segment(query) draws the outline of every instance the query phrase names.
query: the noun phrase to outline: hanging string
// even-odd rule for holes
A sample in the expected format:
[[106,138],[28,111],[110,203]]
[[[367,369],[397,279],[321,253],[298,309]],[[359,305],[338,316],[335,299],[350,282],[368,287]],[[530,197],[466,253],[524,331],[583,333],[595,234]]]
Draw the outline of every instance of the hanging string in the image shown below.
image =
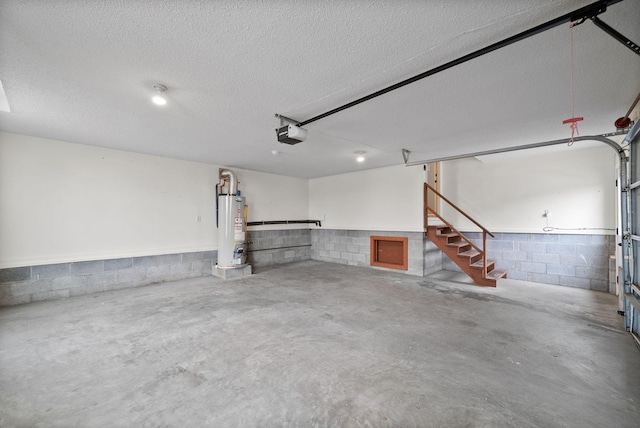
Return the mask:
[[[570,26],[570,62],[571,60],[570,66],[571,78],[570,83],[571,89],[570,87],[571,95],[571,117],[575,119],[574,104],[574,72],[574,26],[572,23]],[[572,135],[574,127],[573,124],[572,123]],[[575,128],[577,128],[576,124]]]
[[574,39],[573,34],[574,28],[577,24],[572,23],[570,26],[570,68],[571,78],[570,82],[571,112],[571,118],[567,119],[562,122],[564,124],[570,124],[571,134],[570,140],[568,144],[569,146],[573,145],[575,136],[579,135],[578,126],[577,122],[582,121],[584,117],[575,117],[574,108]]

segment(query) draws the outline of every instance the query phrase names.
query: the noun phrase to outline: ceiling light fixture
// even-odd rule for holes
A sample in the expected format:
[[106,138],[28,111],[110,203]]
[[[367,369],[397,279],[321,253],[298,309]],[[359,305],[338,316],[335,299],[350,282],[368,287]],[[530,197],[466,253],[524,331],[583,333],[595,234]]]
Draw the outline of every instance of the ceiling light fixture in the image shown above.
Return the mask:
[[356,160],[357,162],[361,163],[365,161],[365,157],[364,155],[368,152],[360,150],[358,151],[356,151],[353,153],[357,155]]
[[157,105],[161,106],[166,105],[167,101],[164,95],[164,94],[167,90],[167,86],[160,84],[154,84],[153,87],[154,88],[156,92],[154,96],[152,98],[152,102]]

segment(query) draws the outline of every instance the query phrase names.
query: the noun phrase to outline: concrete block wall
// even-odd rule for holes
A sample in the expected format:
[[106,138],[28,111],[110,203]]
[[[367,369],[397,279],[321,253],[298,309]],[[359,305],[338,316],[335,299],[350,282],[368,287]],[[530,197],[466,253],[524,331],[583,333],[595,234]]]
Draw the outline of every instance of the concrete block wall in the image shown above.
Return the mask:
[[[369,267],[420,276],[424,276],[424,249],[423,234],[419,232],[405,232],[383,231],[357,230],[313,229],[311,233],[311,259],[355,266]],[[408,238],[408,271],[375,267],[370,265],[370,238],[372,236],[396,236]]]
[[212,265],[217,259],[217,251],[202,251],[185,253],[79,262],[32,266],[0,269],[0,306],[13,305],[37,301],[52,300],[85,294],[139,286],[162,282],[202,276],[212,275]]
[[616,294],[617,290],[617,273],[616,260],[615,256],[610,256],[609,261],[609,290],[608,290],[610,294]]
[[[507,269],[508,278],[601,291],[610,291],[610,279],[609,270],[610,256],[615,254],[615,236],[605,235],[535,234],[509,234],[497,233],[494,238],[487,238],[487,258],[496,260],[496,267]],[[482,234],[478,232],[462,232],[481,248],[482,244]],[[445,256],[442,269],[460,271],[458,267]]]
[[287,230],[263,230],[265,231],[253,230],[247,232],[247,259],[248,263],[255,267],[266,266],[303,260],[307,260],[311,258],[311,231],[308,229],[291,229]]
[[424,241],[424,276],[443,270],[444,263],[445,259],[449,260],[447,256],[433,243],[425,236]]

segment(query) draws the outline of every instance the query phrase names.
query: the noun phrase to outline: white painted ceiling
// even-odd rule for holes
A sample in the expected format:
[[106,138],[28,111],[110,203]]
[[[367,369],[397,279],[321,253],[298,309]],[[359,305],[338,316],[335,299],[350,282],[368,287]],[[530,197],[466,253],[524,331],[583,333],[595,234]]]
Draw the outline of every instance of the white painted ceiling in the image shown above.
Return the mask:
[[[0,77],[12,112],[0,112],[1,131],[307,178],[403,163],[401,148],[412,150],[412,161],[569,137],[569,128],[561,120],[571,117],[570,25],[561,26],[306,126],[310,133],[306,142],[293,146],[278,144],[274,130],[279,124],[275,112],[302,121],[591,3],[583,0],[393,1],[389,0],[267,1],[222,0],[216,1],[174,0],[0,0]],[[579,125],[581,135],[612,132],[614,120],[624,115],[640,90],[640,58],[588,21],[574,29],[575,115],[586,117]],[[636,43],[640,43],[640,0],[626,0],[611,6],[600,18]],[[167,85],[169,104],[163,108],[150,104],[153,83]],[[354,151],[367,151],[366,163],[356,164]]]

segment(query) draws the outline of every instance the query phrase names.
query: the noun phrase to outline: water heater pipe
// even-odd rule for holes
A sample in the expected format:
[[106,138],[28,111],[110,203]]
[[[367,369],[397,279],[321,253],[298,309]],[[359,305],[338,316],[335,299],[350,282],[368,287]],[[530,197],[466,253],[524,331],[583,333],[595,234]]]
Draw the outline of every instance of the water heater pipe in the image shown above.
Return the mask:
[[219,176],[226,183],[228,176],[229,181],[229,185],[228,192],[229,195],[237,195],[238,183],[235,173],[228,169],[224,169],[220,171]]

